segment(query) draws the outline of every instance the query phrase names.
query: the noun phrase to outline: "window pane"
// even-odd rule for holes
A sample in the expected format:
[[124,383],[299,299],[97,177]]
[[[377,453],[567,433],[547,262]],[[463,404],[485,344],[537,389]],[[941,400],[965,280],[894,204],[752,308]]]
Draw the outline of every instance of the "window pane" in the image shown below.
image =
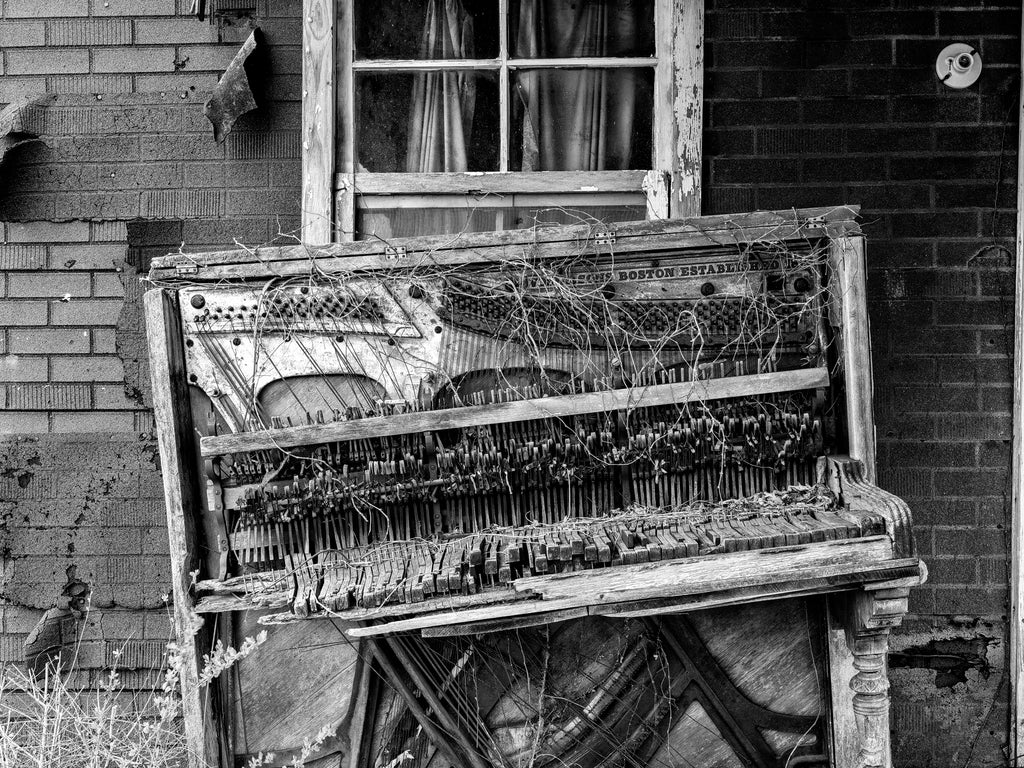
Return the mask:
[[646,203],[639,194],[635,204],[599,205],[558,205],[558,195],[550,195],[550,201],[543,204],[500,207],[475,207],[471,206],[436,208],[384,208],[375,206],[372,210],[358,210],[357,239],[408,237],[415,236],[528,228],[534,226],[550,226],[572,224],[587,224],[598,227],[616,222],[644,220],[646,216]]
[[357,59],[429,59],[496,58],[498,54],[498,13],[497,0],[360,0],[355,4],[354,37]]
[[491,72],[452,71],[396,74],[359,73],[356,79],[357,143],[357,169],[375,172],[452,172],[497,170],[499,137],[499,117],[497,75]]
[[616,57],[654,56],[655,52],[654,33],[654,0],[509,0],[510,53],[515,58]]
[[637,221],[646,219],[646,202],[639,202],[634,205],[594,205],[583,208],[575,207],[559,207],[551,204],[540,206],[518,207],[514,209],[514,217],[509,229],[520,229],[535,226],[553,226],[585,224],[597,227],[617,222]]
[[525,171],[571,170],[589,171],[643,169],[653,167],[653,69],[547,69],[514,71],[511,78],[511,169]]
[[484,232],[507,228],[499,225],[500,209],[490,208],[469,209],[461,207],[457,208],[415,208],[358,210],[357,239],[383,239],[468,232]]

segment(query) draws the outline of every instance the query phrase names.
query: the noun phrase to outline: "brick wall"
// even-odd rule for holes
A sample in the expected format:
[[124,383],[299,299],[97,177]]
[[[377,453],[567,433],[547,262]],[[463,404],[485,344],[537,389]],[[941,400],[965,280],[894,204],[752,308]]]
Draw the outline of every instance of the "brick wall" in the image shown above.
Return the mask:
[[[913,509],[918,546],[930,569],[930,584],[911,593],[914,617],[893,642],[899,653],[892,660],[897,765],[999,764],[1006,725],[1005,667],[1008,557],[1007,548],[1013,300],[1013,274],[1020,4],[995,1],[983,5],[889,0],[709,0],[708,7],[704,205],[707,213],[837,203],[860,203],[866,231],[881,485],[907,499]],[[935,76],[934,59],[945,45],[959,40],[977,46],[985,63],[980,82],[963,92],[944,87]],[[935,670],[937,653],[963,668],[962,676],[944,677]]]
[[11,523],[5,543],[3,602],[0,606],[3,628],[0,662],[22,661],[26,641],[48,609],[65,606],[70,584],[82,583],[90,589],[87,620],[78,623],[62,612],[57,615],[71,621],[71,629],[64,631],[63,642],[78,642],[78,665],[86,678],[93,677],[120,652],[128,669],[148,669],[159,667],[171,629],[168,603],[170,570],[161,480],[156,467],[156,448],[152,441],[140,438],[129,429],[98,436],[104,414],[94,413],[87,434],[36,435],[0,442],[0,510]]
[[[3,578],[0,593],[0,664],[25,658],[26,641],[34,630],[60,642],[82,641],[78,661],[84,683],[117,655],[121,667],[138,668],[138,681],[148,680],[147,670],[159,665],[169,630],[164,596],[169,590],[167,541],[150,399],[139,280],[153,256],[182,248],[198,250],[269,241],[298,227],[299,146],[300,0],[214,3],[212,18],[204,23],[187,14],[189,0],[3,0],[0,4],[0,104],[49,92],[56,99],[32,115],[43,140],[14,149],[0,170],[0,548]],[[254,70],[254,90],[262,109],[242,117],[224,144],[215,144],[202,104],[241,44],[258,24],[268,53]],[[69,596],[83,585],[89,589],[89,616],[81,622],[68,613]]]
[[[1005,635],[1011,360],[1013,234],[1019,8],[998,0],[979,6],[892,0],[707,0],[705,208],[708,213],[851,202],[863,205],[869,260],[881,484],[910,500],[932,581],[913,595],[914,616],[893,642],[895,752],[898,766],[999,764],[1006,731]],[[269,67],[256,86],[264,107],[241,119],[224,145],[214,145],[201,104],[251,24],[243,13],[202,24],[186,15],[188,0],[4,0],[0,22],[0,102],[43,91],[59,95],[46,111],[44,143],[22,147],[0,171],[0,269],[0,431],[23,436],[6,447],[0,473],[4,583],[0,661],[15,658],[46,607],[59,604],[72,578],[94,589],[89,661],[99,666],[117,641],[141,643],[131,657],[152,665],[152,643],[166,635],[166,615],[158,601],[166,578],[156,502],[158,494],[139,319],[137,276],[155,252],[265,242],[298,226],[300,1],[252,0],[251,14],[268,42]],[[960,40],[978,45],[986,66],[980,82],[964,93],[947,90],[934,78],[934,57],[945,44]],[[80,458],[72,473],[61,471],[71,455]]]

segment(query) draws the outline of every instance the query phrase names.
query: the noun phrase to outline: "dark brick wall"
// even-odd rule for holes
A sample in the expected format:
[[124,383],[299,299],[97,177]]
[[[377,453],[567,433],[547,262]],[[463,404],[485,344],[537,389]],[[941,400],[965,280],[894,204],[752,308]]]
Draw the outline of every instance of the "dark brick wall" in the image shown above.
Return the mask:
[[[1013,277],[1020,3],[963,4],[890,0],[709,0],[707,7],[705,173],[704,209],[709,213],[847,203],[861,204],[866,231],[881,485],[907,499],[913,509],[918,544],[931,572],[929,584],[912,593],[913,617],[893,644],[903,652],[893,669],[896,763],[901,766],[999,764],[1006,725],[1004,666],[1008,560],[1007,546],[1013,303]],[[985,65],[979,83],[957,92],[939,83],[933,65],[943,46],[960,40],[978,47]],[[949,641],[950,655],[976,655],[977,637],[986,638],[961,682],[951,685],[930,668],[928,640]]]

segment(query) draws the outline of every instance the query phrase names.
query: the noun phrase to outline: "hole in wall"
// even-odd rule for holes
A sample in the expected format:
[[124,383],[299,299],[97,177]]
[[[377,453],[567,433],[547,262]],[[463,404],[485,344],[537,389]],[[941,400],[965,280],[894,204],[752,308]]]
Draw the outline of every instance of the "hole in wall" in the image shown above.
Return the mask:
[[125,296],[115,333],[116,352],[122,363],[125,374],[125,392],[127,397],[148,408],[152,408],[152,403],[142,299],[145,289],[139,279],[148,273],[153,259],[179,250],[183,241],[184,220],[176,219],[138,220],[127,222],[127,253],[120,274]]

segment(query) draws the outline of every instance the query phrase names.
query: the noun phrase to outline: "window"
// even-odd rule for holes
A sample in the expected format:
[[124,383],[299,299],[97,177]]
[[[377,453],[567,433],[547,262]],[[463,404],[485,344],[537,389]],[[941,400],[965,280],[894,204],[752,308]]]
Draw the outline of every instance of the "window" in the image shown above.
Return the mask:
[[570,223],[589,216],[606,221],[699,214],[702,4],[695,0],[335,0],[306,0],[304,47],[304,237],[310,243],[330,240],[329,221],[336,225],[338,239],[416,235],[515,228],[540,223]]

